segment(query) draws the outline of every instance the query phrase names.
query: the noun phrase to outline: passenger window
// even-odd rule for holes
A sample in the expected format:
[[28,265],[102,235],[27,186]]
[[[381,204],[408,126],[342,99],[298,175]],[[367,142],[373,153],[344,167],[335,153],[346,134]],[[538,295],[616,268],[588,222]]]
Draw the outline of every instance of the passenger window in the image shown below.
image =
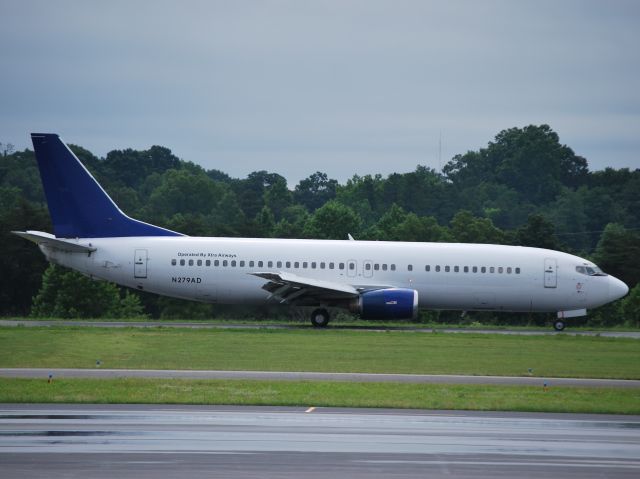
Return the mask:
[[473,268],[472,266],[472,271],[473,273],[477,273],[478,271],[478,269],[475,265]]
[[193,266],[194,265],[194,261],[195,260],[191,259],[189,261],[189,266]]
[[486,273],[486,267],[481,267],[481,273]]
[[232,267],[236,267],[236,260],[232,260],[231,263],[231,265]]
[[448,266],[445,266],[445,272],[450,272],[450,266],[446,265]]
[[464,273],[468,273],[469,272],[469,268],[468,266],[464,266]]
[[268,268],[272,268],[273,266],[273,261],[268,261],[267,266]]
[[277,268],[282,268],[282,263],[281,261],[277,261]]
[[243,260],[242,259],[239,263],[240,268],[241,267],[244,267],[245,265],[245,261]]
[[498,269],[498,273],[501,274],[502,274],[504,270],[503,267],[499,267]]
[[459,272],[459,266],[454,266],[454,272],[457,273]]
[[407,271],[412,271],[413,269],[413,267],[410,263],[407,268],[409,270]]
[[371,265],[370,263],[366,263],[365,266],[365,270],[370,271],[371,269]]
[[297,262],[294,262],[294,268],[299,268],[299,262],[295,261]]
[[349,270],[354,270],[355,268],[355,264],[354,262],[350,262],[349,265]]
[[441,268],[440,265],[436,265],[435,270],[436,272],[440,272]]
[[258,267],[262,268],[264,264],[265,263],[261,260],[259,261],[258,262]]
[[512,273],[512,269],[513,268],[509,267],[507,269],[507,274],[511,274]]
[[329,269],[333,270],[334,268],[334,264],[335,263],[331,262],[329,264]]
[[375,265],[374,263],[374,270],[377,271],[380,269],[380,265],[376,263]]
[[515,270],[515,274],[519,274],[521,273],[521,269],[518,267],[516,267]]
[[308,263],[307,262],[303,262],[302,265],[303,265],[303,269],[306,269],[308,267]]
[[430,270],[430,265],[426,265],[425,267],[425,271],[429,272]]
[[396,266],[395,264],[391,264],[390,267],[391,271],[395,271],[396,270]]
[[183,259],[180,260],[180,265],[183,266],[185,265],[185,260]]
[[228,262],[227,260],[223,260],[223,264],[222,262],[223,267],[227,267],[228,266]]
[[253,268],[255,264],[255,263],[252,259],[249,263],[249,267]]
[[214,266],[217,267],[218,267],[220,263],[219,260],[214,260]]
[[345,264],[343,263],[339,263],[339,268],[340,270],[344,270],[345,268]]
[[205,265],[208,267],[212,266],[211,265],[211,261],[210,260],[206,260]]
[[321,262],[320,264],[320,268],[323,269],[325,269],[325,262]]
[[490,273],[494,273],[495,271],[495,267],[490,267],[489,271]]
[[177,262],[177,260],[176,259],[172,259],[171,261],[171,265],[176,266]]
[[291,262],[289,261],[286,262],[286,267],[287,269],[291,268]]
[[312,269],[316,269],[316,262],[311,262],[311,267]]

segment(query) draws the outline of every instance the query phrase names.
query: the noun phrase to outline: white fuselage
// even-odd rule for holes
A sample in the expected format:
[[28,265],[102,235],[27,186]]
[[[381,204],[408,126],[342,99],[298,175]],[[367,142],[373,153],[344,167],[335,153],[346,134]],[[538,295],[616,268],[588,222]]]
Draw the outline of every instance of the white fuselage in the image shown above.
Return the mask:
[[599,306],[619,297],[622,282],[610,276],[589,276],[576,270],[577,266],[592,265],[589,261],[569,254],[538,248],[475,244],[275,239],[177,237],[81,238],[76,242],[97,248],[91,254],[68,253],[41,245],[42,250],[50,261],[72,268],[90,276],[133,288],[174,297],[223,304],[261,304],[269,299],[270,293],[261,288],[267,281],[251,274],[257,272],[288,272],[304,277],[367,288],[379,286],[415,289],[418,293],[420,308],[434,309],[551,312],[581,310]]

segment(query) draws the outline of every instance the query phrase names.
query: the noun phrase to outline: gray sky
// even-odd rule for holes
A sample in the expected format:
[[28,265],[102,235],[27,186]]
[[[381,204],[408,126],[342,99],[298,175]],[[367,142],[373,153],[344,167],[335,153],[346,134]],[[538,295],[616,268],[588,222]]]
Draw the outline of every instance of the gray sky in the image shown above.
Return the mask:
[[354,175],[413,171],[418,163],[439,169],[439,139],[442,135],[442,165],[454,155],[483,147],[503,128],[548,123],[577,154],[586,157],[592,170],[611,166],[640,168],[640,1],[500,1],[323,0],[319,1],[62,1],[0,0],[0,142],[31,148],[29,132],[58,132],[66,142],[78,144],[103,157],[111,149],[145,149],[154,144],[168,147],[181,158],[240,177],[261,168],[284,175],[291,186],[319,169],[342,182]]

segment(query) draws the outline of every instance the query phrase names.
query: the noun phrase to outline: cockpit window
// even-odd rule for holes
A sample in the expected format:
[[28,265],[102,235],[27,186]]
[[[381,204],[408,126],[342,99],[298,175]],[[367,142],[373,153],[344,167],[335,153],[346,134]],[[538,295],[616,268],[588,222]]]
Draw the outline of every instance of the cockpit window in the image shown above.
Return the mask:
[[577,266],[576,268],[576,272],[586,275],[591,276],[607,276],[599,267],[595,266]]

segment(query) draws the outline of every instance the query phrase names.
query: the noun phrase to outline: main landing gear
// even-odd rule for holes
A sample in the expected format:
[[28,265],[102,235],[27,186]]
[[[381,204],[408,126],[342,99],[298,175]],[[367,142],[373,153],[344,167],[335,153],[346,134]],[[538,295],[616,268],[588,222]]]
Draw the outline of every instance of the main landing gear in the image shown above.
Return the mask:
[[327,326],[330,320],[330,316],[328,311],[323,308],[318,308],[313,311],[310,318],[313,326],[319,328],[323,328]]
[[558,331],[563,331],[565,328],[565,322],[562,320],[559,319],[555,321],[553,325],[555,330]]

